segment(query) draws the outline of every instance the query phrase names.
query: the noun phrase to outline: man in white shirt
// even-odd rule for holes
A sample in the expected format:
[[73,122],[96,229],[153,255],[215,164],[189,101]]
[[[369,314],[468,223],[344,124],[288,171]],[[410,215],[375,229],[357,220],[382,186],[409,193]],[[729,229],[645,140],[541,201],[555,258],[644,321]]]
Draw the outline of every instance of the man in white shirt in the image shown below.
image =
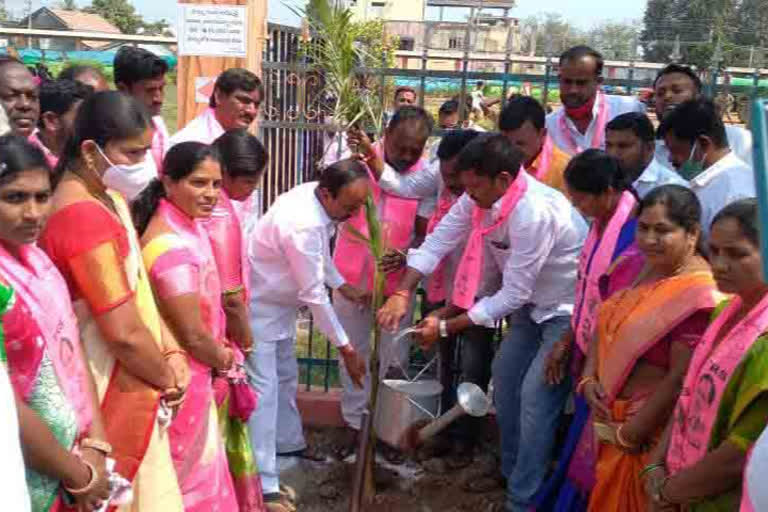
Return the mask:
[[468,243],[457,271],[451,306],[421,322],[416,338],[425,346],[475,325],[492,326],[501,319],[512,316],[507,337],[502,343],[493,364],[493,380],[502,447],[502,472],[508,481],[506,511],[527,511],[533,497],[545,477],[554,445],[555,432],[569,389],[569,383],[551,387],[545,383],[544,366],[548,353],[568,326],[573,309],[573,292],[576,280],[578,255],[586,237],[587,225],[562,194],[542,184],[525,172],[520,173],[523,156],[503,135],[494,133],[477,137],[460,153],[457,164],[466,191],[419,248],[409,252],[407,272],[396,291],[378,314],[378,320],[387,330],[395,327],[406,311],[408,296],[423,277],[432,273],[439,262],[462,243]]
[[166,75],[168,71],[168,65],[165,60],[142,48],[130,46],[123,46],[117,53],[113,61],[114,69],[115,84],[118,90],[132,96],[145,106],[152,116],[152,120],[154,127],[151,152],[153,160],[157,169],[162,169],[162,159],[170,147],[170,136],[162,116],[162,109],[165,97]]
[[[700,97],[702,92],[702,82],[698,75],[689,67],[672,63],[661,70],[655,79],[654,86],[655,106],[658,118],[661,120],[678,105],[686,101]],[[749,165],[752,165],[752,151],[753,141],[751,131],[732,124],[725,124],[725,128],[728,145],[737,157]],[[657,158],[662,165],[669,165],[669,152],[663,140],[659,140],[657,144]]]
[[383,120],[383,126],[386,127],[398,109],[404,106],[414,106],[417,104],[418,96],[416,90],[409,86],[400,86],[395,89],[392,109],[389,111],[384,113]]
[[338,224],[356,213],[364,203],[369,189],[369,180],[364,166],[357,161],[343,160],[326,169],[319,181],[300,185],[279,197],[255,227],[249,238],[248,255],[250,266],[250,315],[255,347],[246,363],[249,379],[259,398],[259,406],[249,420],[250,435],[266,501],[273,503],[281,501],[276,454],[298,452],[306,448],[296,397],[298,385],[298,370],[295,353],[297,311],[301,306],[308,306],[313,315],[315,324],[338,349],[344,368],[356,386],[362,387],[366,366],[355,350],[334,311],[326,286],[338,291],[349,300],[359,304],[365,304],[369,296],[347,284],[336,269],[330,256],[330,241]]
[[689,180],[690,186],[700,200],[702,209],[702,233],[707,237],[714,217],[721,209],[736,200],[756,196],[754,177],[752,168],[737,157],[729,148],[723,123],[714,103],[710,99],[701,98],[684,102],[667,114],[662,122],[659,131],[670,153],[670,161],[683,177]]
[[609,122],[606,128],[606,152],[617,159],[625,173],[633,182],[633,187],[641,199],[655,188],[668,184],[688,185],[687,181],[675,172],[660,164],[655,158],[656,139],[653,125],[647,115],[633,112],[620,115]]
[[209,108],[193,120],[184,128],[171,137],[170,146],[183,142],[192,141],[210,144],[226,131],[237,129],[248,129],[257,117],[260,105],[264,97],[264,92],[261,80],[249,70],[238,68],[232,68],[223,72],[216,80],[213,93],[210,99]]
[[559,60],[559,84],[562,107],[547,116],[547,129],[555,144],[562,150],[572,156],[590,148],[605,149],[604,131],[607,122],[620,114],[633,111],[644,112],[646,107],[633,96],[612,96],[601,93],[600,88],[602,83],[603,59],[599,53],[586,46],[576,46],[563,53]]

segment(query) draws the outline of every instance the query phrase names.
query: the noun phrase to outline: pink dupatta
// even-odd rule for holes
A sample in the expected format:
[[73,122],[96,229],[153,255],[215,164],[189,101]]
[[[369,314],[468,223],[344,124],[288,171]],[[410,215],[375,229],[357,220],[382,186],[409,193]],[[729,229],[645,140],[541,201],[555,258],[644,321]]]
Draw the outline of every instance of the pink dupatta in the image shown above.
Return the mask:
[[242,286],[246,291],[245,296],[247,301],[248,295],[247,291],[248,277],[247,257],[240,217],[237,213],[235,206],[223,189],[210,218],[200,222],[205,228],[209,237],[213,255],[219,272],[222,290],[226,292]]
[[[369,169],[370,189],[375,203],[379,209],[380,218],[383,228],[386,248],[404,251],[408,249],[412,239],[419,201],[415,199],[406,199],[388,193],[380,188]],[[345,280],[351,284],[364,286],[370,291],[373,286],[373,261],[367,247],[347,232],[347,224],[367,237],[368,231],[364,212],[362,208],[356,215],[346,221],[339,233],[334,254],[334,263]],[[385,293],[389,295],[395,291],[405,271],[401,270],[387,274]],[[421,172],[424,167],[424,160],[422,158],[405,173]],[[383,155],[383,143],[377,143],[374,147],[379,156]],[[367,279],[363,283],[363,276]]]
[[505,222],[527,190],[528,185],[526,179],[524,170],[521,168],[501,199],[501,207],[498,217],[491,225],[483,227],[483,220],[488,210],[475,205],[472,214],[472,228],[467,243],[456,272],[453,294],[453,303],[457,306],[464,309],[470,309],[474,303],[482,276],[484,253],[483,239],[487,234],[492,232]]
[[152,121],[155,129],[152,141],[151,150],[151,154],[155,162],[158,172],[158,176],[162,176],[163,170],[163,159],[170,146],[170,136],[162,116],[153,116]]
[[[426,291],[429,301],[434,303],[446,300],[447,296],[447,292],[445,284],[445,278],[446,268],[445,259],[442,259],[427,281]],[[438,200],[437,207],[435,211],[428,222],[427,231],[428,234],[434,231],[440,221],[450,210],[457,200],[450,191],[446,187],[441,194]]]
[[26,399],[32,391],[38,369],[45,350],[51,360],[59,384],[71,403],[77,416],[79,431],[82,435],[89,430],[94,413],[90,401],[87,379],[89,370],[83,365],[83,355],[77,322],[68,288],[64,279],[44,252],[35,245],[20,246],[21,263],[0,244],[0,274],[14,290],[28,310],[28,317],[38,325],[43,343],[8,346],[8,353],[21,352],[18,359],[29,363],[29,372],[10,371],[12,380],[22,396]]
[[[605,128],[609,119],[606,95],[600,91],[597,94],[598,111],[596,119],[596,124],[590,146],[590,148],[602,148],[605,135]],[[583,148],[578,145],[566,123],[566,118],[567,114],[564,110],[562,114],[559,118],[558,127],[568,146],[568,151],[572,154],[577,154],[589,148]]]
[[706,455],[717,415],[721,399],[731,376],[745,355],[758,337],[768,329],[768,294],[740,321],[729,332],[724,334],[716,347],[715,343],[722,328],[738,311],[741,305],[741,299],[736,295],[728,305],[715,319],[705,333],[692,358],[674,414],[674,421],[670,439],[666,463],[672,475],[700,461]]
[[591,226],[584,246],[580,255],[578,277],[576,292],[576,311],[572,318],[572,328],[574,332],[576,342],[583,354],[587,354],[587,347],[592,337],[596,316],[597,308],[601,301],[600,286],[600,279],[609,268],[622,229],[632,213],[637,203],[636,199],[630,191],[624,191],[621,196],[616,209],[601,235],[597,223],[593,222]]

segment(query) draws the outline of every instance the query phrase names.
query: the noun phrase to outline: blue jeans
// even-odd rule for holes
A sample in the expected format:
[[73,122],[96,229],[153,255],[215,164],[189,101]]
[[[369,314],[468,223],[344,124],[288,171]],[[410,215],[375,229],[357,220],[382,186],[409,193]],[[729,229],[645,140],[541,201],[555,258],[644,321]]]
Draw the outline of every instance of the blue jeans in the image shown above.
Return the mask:
[[537,325],[530,317],[532,307],[526,306],[513,313],[509,319],[509,331],[497,352],[493,365],[494,394],[501,439],[502,472],[507,480],[506,512],[522,512],[527,511],[535,494],[541,485],[548,471],[554,446],[556,429],[571,385],[567,380],[556,386],[550,386],[545,381],[544,369],[548,354],[570,324],[570,316],[554,317]]

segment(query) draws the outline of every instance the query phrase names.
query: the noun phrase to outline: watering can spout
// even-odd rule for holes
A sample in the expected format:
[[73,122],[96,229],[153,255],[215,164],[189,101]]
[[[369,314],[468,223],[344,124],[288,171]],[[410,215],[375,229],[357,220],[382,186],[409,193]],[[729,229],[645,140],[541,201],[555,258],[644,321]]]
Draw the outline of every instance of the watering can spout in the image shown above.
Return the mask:
[[418,446],[446,428],[457,419],[465,415],[477,417],[483,417],[488,413],[491,404],[490,400],[480,387],[473,383],[465,382],[458,387],[457,394],[457,404],[441,416],[418,430],[411,441],[413,445]]

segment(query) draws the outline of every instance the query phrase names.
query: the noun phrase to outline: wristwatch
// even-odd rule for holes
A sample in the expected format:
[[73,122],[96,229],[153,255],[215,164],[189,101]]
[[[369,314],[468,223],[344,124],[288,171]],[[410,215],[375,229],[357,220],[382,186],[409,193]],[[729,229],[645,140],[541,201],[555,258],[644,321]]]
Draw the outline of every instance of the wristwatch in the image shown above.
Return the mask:
[[439,334],[442,339],[448,338],[447,324],[447,321],[443,319],[439,321]]

